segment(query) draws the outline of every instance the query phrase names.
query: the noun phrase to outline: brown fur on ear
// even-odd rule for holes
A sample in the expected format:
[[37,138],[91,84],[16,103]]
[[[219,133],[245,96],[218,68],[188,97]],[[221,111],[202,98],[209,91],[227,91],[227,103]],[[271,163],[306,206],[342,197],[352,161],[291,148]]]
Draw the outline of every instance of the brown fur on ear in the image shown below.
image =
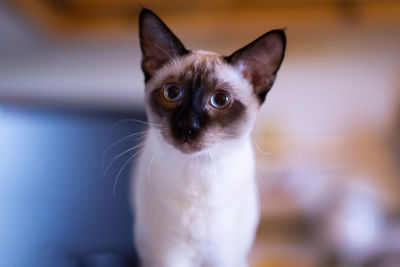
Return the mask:
[[142,69],[144,73],[146,83],[157,70],[170,60],[176,57],[181,56],[189,52],[180,41],[156,14],[147,8],[143,8],[140,13],[139,18],[139,30],[140,44],[142,52]]
[[266,95],[271,88],[275,80],[276,76],[284,57],[286,46],[286,37],[284,31],[280,30],[273,30],[263,35],[244,47],[238,50],[226,58],[228,62],[236,67],[241,71],[243,75],[253,86],[255,93],[260,98],[260,103],[264,102]]

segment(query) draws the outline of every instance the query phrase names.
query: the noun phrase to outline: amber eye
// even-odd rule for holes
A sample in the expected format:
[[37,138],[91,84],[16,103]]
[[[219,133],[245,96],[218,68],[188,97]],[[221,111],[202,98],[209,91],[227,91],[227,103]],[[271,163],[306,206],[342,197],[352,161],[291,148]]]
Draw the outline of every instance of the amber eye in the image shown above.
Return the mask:
[[229,94],[227,92],[223,91],[218,91],[212,95],[210,99],[210,102],[211,106],[217,109],[223,109],[227,107],[230,103],[231,102],[231,98]]
[[179,85],[175,84],[171,83],[172,84],[167,84],[163,86],[163,95],[166,100],[170,102],[176,102],[180,100],[182,96],[182,90],[177,86]]

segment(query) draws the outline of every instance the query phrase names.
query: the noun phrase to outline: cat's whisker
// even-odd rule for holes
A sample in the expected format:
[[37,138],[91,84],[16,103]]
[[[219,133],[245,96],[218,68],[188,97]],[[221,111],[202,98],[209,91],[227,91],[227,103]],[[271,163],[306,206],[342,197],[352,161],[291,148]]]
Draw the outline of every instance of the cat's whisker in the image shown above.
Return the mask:
[[142,38],[139,38],[139,39],[141,43],[145,43],[154,47],[160,50],[161,51],[166,55],[172,60],[173,58],[163,49],[159,46],[151,42],[147,41]]
[[[145,43],[154,47],[158,49],[164,53],[170,60],[169,62],[173,64],[178,70],[180,67],[177,63],[171,56],[171,55],[164,50],[164,49],[157,45],[153,43],[147,41],[141,38],[139,39],[141,43]],[[171,50],[174,52],[174,56],[176,57],[176,53],[174,49]],[[172,45],[171,43],[170,41],[170,45]]]
[[173,51],[175,59],[177,56],[176,52],[173,48],[172,42],[170,39],[169,41],[170,49]]
[[270,156],[274,153],[273,152],[269,152],[263,151],[259,145],[251,138],[250,140],[255,148],[257,148],[255,149],[263,155],[266,156]]
[[120,169],[118,173],[114,182],[113,189],[113,195],[115,198],[116,194],[116,187],[120,176],[125,167],[132,161],[137,154],[143,150],[143,146],[142,148],[138,150],[132,155],[127,159]]
[[236,135],[224,133],[216,133],[217,135],[222,136],[233,137],[238,138],[242,138],[245,136],[243,135]]
[[225,153],[225,149],[226,150],[224,146],[221,144],[216,144],[215,148],[218,152],[219,153]]
[[132,122],[139,123],[150,126],[166,126],[162,124],[153,123],[137,119],[133,118],[128,118],[126,119],[122,119],[112,125],[112,127],[115,127],[121,124],[128,122]]
[[213,165],[214,173],[215,175],[216,173],[217,172],[215,163],[214,158],[211,151],[207,149],[206,150],[208,153],[210,157],[212,165]]
[[150,180],[150,172],[152,164],[154,160],[157,155],[158,154],[154,154],[151,159],[148,166],[147,171],[147,178],[146,180],[148,184]]
[[144,138],[148,132],[146,129],[146,131],[136,132],[127,136],[124,137],[113,143],[109,146],[107,147],[103,153],[101,164],[101,169],[104,170],[104,166],[106,162],[105,158],[110,150],[122,142],[131,138],[133,138],[130,140],[135,142]]
[[103,180],[105,176],[109,169],[115,162],[116,161],[121,157],[126,154],[138,148],[140,149],[141,148],[145,145],[141,143],[138,144],[122,152],[116,156],[111,159],[107,165],[103,173]]
[[[120,143],[123,141],[121,141],[119,142],[114,144],[112,147],[108,148],[107,149],[103,154],[102,160],[101,163],[101,169],[103,170],[105,169],[105,165],[109,163],[115,157],[110,157],[112,158],[107,160],[107,156],[112,148],[116,146]],[[135,138],[128,140],[134,143],[141,143],[142,141],[146,136],[145,134],[140,136],[139,136]],[[130,138],[125,138],[128,139]]]
[[256,192],[256,196],[258,203],[262,203],[260,191],[258,182],[259,178],[257,178],[257,175],[254,180],[254,186],[255,184],[254,188]]
[[[269,152],[263,151],[259,145],[254,139],[250,137],[250,140],[258,152],[262,154],[263,155],[267,156],[271,156],[273,153],[274,152]],[[217,133],[217,135],[224,136],[228,136],[237,138],[241,138],[244,136],[240,136],[229,134],[221,133]]]

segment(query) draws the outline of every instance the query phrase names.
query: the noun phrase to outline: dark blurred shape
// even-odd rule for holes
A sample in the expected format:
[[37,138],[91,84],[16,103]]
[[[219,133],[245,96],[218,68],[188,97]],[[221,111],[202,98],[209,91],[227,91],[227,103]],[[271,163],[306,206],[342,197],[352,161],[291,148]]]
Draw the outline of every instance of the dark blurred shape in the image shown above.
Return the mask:
[[90,254],[84,257],[80,262],[79,266],[82,267],[130,267],[137,266],[137,262],[136,264],[130,257],[121,254],[108,252],[109,253],[98,253]]
[[351,0],[337,0],[336,3],[338,10],[339,14],[344,21],[351,25],[358,21],[361,17],[360,5],[362,5],[363,4],[359,1]]
[[60,111],[56,109],[17,107],[0,103],[0,266],[24,267],[29,266],[135,266],[136,261],[132,230],[133,221],[129,203],[129,182],[131,163],[121,170],[124,163],[132,159],[133,150],[116,158],[118,154],[131,148],[138,142],[135,138],[127,138],[110,148],[105,155],[105,165],[112,163],[106,172],[101,168],[103,154],[110,145],[130,134],[136,133],[144,128],[142,123],[134,121],[126,121],[112,127],[117,122],[127,118],[145,119],[143,113],[122,114],[91,111],[92,113]]

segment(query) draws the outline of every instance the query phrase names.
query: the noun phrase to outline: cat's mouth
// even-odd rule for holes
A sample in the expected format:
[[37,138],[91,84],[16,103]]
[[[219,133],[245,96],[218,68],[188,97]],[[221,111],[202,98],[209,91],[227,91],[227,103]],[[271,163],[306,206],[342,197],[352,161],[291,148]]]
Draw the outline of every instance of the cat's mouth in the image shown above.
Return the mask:
[[174,143],[175,148],[176,148],[185,154],[191,154],[199,152],[203,150],[204,150],[204,146],[200,141],[198,137],[194,138],[193,136],[184,135],[177,137],[173,137]]
[[185,154],[193,154],[198,153],[205,150],[205,148],[204,144],[200,141],[198,136],[195,138],[188,136],[175,136],[172,134],[162,133],[162,138],[168,143],[180,151]]
[[200,152],[204,150],[204,147],[200,145],[188,143],[189,142],[183,142],[185,143],[178,144],[177,147],[179,150],[185,154],[192,154]]
[[171,130],[171,134],[170,138],[172,139],[174,147],[181,151],[183,153],[187,154],[191,154],[199,152],[203,150],[204,150],[204,146],[201,141],[201,134],[200,129],[199,129],[180,127],[178,122],[178,127],[172,127]]

